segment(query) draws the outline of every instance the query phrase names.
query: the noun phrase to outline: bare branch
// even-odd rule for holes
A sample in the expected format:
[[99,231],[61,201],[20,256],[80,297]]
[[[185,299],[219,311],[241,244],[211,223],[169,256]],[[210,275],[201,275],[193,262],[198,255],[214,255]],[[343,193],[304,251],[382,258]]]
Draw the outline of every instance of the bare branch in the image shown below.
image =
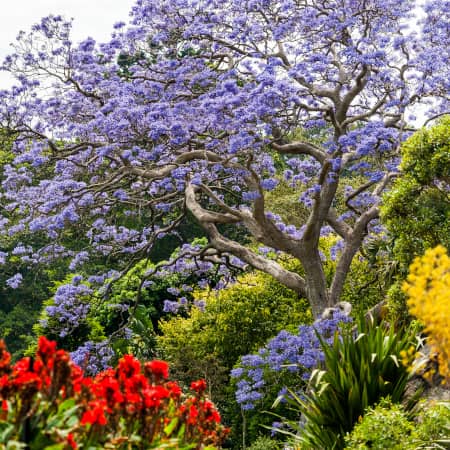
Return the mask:
[[313,157],[321,163],[325,163],[326,155],[320,148],[313,144],[306,142],[301,141],[297,141],[287,144],[278,144],[274,142],[271,143],[272,148],[281,154],[302,154],[309,155]]

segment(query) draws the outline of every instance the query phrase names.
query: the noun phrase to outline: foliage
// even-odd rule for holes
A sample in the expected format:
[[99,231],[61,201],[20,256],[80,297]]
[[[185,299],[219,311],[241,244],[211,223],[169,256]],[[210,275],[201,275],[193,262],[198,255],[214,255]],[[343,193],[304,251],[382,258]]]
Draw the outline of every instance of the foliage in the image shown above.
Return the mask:
[[[209,239],[205,246],[186,246],[175,259],[167,262],[167,268],[176,272],[184,264],[201,276],[216,263],[222,264],[221,275],[227,276],[227,269],[247,266],[266,272],[310,302],[315,317],[339,300],[351,263],[367,235],[378,232],[379,198],[397,169],[399,144],[409,135],[406,112],[425,103],[427,118],[443,112],[448,108],[448,0],[427,0],[416,32],[408,32],[404,25],[416,9],[414,0],[373,0],[367,8],[364,2],[332,0],[305,3],[292,0],[242,1],[139,0],[133,9],[130,24],[117,23],[111,41],[97,45],[91,37],[75,45],[70,38],[70,24],[58,16],[49,16],[18,37],[13,54],[7,57],[2,67],[16,76],[17,85],[0,93],[0,125],[13,145],[14,160],[3,166],[1,231],[11,236],[24,232],[44,234],[52,243],[51,256],[70,259],[74,266],[105,258],[122,274],[153,253],[160,239],[176,236],[178,228],[195,220]],[[302,212],[295,209],[289,223],[267,208],[264,197],[280,184],[280,177],[297,193]],[[319,248],[320,235],[339,236],[341,250],[332,280],[327,280]],[[302,275],[264,257],[247,244],[249,236],[260,244],[296,258],[304,268]],[[38,242],[25,251],[30,261],[38,262],[43,248]],[[67,232],[79,238],[74,249],[63,239]],[[12,274],[11,283],[17,286],[21,274]],[[343,186],[350,176],[358,185]],[[338,198],[338,185],[343,187],[343,199]],[[300,137],[295,134],[300,127],[306,130]]]
[[[166,304],[177,305],[177,309],[186,310],[193,301],[191,292],[196,284],[196,279],[191,274],[159,272],[156,273],[156,265],[143,259],[116,281],[110,283],[107,290],[96,289],[95,277],[85,277],[79,274],[69,274],[60,282],[55,282],[54,295],[45,301],[39,322],[34,326],[35,335],[44,335],[57,341],[58,345],[77,353],[80,361],[90,354],[90,358],[100,363],[99,352],[109,348],[108,353],[112,360],[105,359],[99,367],[94,361],[86,362],[94,373],[104,368],[125,354],[131,353],[142,360],[154,357],[156,349],[156,334],[160,334],[159,321],[163,316],[172,315],[166,308]],[[155,271],[151,281],[142,282],[143,275],[150,271]],[[182,293],[185,304],[180,304],[178,297]],[[215,278],[211,277],[210,284],[214,283]]]
[[[311,325],[301,325],[294,334],[283,330],[256,353],[243,356],[236,367],[231,373],[237,402],[241,408],[241,413],[244,423],[237,419],[233,426],[234,434],[241,427],[247,442],[251,442],[262,433],[265,427],[269,427],[273,421],[273,416],[267,413],[277,396],[287,393],[289,389],[299,392],[304,390],[311,372],[323,358],[323,353],[316,332],[320,334],[328,341],[332,341],[335,332],[340,322],[350,320],[347,316],[337,313],[333,318],[317,320]],[[291,410],[284,400],[278,409],[277,413],[282,414],[287,418],[293,419],[297,418],[297,412]]]
[[355,315],[366,312],[371,308],[378,304],[385,296],[388,290],[388,280],[381,275],[377,270],[380,267],[372,263],[359,255],[352,263],[349,274],[349,278],[347,279],[342,291],[341,301],[348,302],[352,305],[352,310]]
[[430,443],[435,442],[443,444],[443,446],[447,445],[447,448],[450,444],[450,403],[448,402],[436,402],[422,405],[420,412],[417,415],[415,419],[417,426],[416,431],[418,439],[422,443]]
[[[204,311],[196,307],[191,308],[188,318],[180,316],[161,321],[160,326],[162,334],[157,338],[161,355],[170,362],[172,372],[177,379],[186,383],[189,379],[201,377],[207,380],[210,389],[209,394],[216,404],[220,407],[226,421],[232,425],[232,437],[233,445],[238,445],[241,440],[240,435],[242,426],[240,409],[235,401],[234,390],[229,385],[229,375],[232,368],[243,354],[254,351],[283,328],[294,331],[300,323],[311,322],[311,313],[306,300],[298,298],[297,294],[276,281],[265,273],[246,273],[238,277],[236,282],[221,290],[196,290],[193,294],[196,301],[205,302]],[[254,429],[255,436],[261,433],[260,420],[255,415],[254,424],[247,423],[248,427]],[[247,428],[247,442],[253,441],[253,433]],[[273,395],[278,395],[276,390]]]
[[368,409],[356,425],[350,435],[345,436],[346,448],[351,449],[364,449],[369,448],[380,449],[387,449],[400,450],[409,448],[408,443],[414,430],[414,425],[407,417],[402,406],[398,404],[393,404],[388,401],[381,401],[376,407]]
[[423,254],[426,249],[432,248],[439,244],[450,250],[450,217],[449,184],[448,173],[450,173],[450,116],[445,116],[434,126],[428,129],[422,129],[410,137],[401,147],[402,159],[400,176],[394,182],[392,188],[383,197],[382,219],[389,232],[390,239],[393,245],[388,259],[397,261],[397,281],[393,286],[388,298],[390,307],[396,311],[395,317],[402,318],[407,314],[406,301],[401,291],[401,284],[406,277],[409,266],[417,255]]
[[246,450],[278,450],[280,447],[280,443],[277,441],[273,439],[268,438],[268,437],[261,436],[256,439],[250,446],[246,447]]
[[394,255],[406,269],[415,256],[423,253],[426,249],[434,247],[439,243],[450,249],[450,203],[448,195],[448,190],[450,167],[450,116],[446,116],[436,125],[428,129],[422,129],[409,138],[402,146],[402,162],[400,166],[401,174],[394,183],[391,190],[384,197],[383,213],[384,221],[391,235],[395,238]]
[[411,265],[409,274],[403,286],[404,291],[408,297],[408,305],[410,312],[420,320],[425,326],[424,331],[428,337],[428,342],[437,356],[440,374],[443,378],[443,382],[450,384],[450,330],[448,324],[450,313],[449,293],[450,289],[450,259],[444,247],[440,246],[427,250],[422,257],[417,257]]
[[174,317],[169,320],[160,322],[161,335],[157,337],[162,356],[170,362],[174,374],[180,380],[199,377],[205,378],[212,389],[211,394],[215,401],[220,401],[220,385],[225,384],[229,372],[241,355],[251,352],[264,343],[281,329],[286,327],[290,328],[299,323],[309,322],[312,318],[307,302],[298,298],[297,294],[263,273],[249,273],[239,277],[236,283],[221,290],[206,290],[193,292],[196,300],[205,302],[204,311],[196,307],[192,308],[188,317]]
[[298,431],[296,438],[304,449],[331,448],[344,448],[344,435],[351,430],[366,408],[378,402],[382,397],[390,396],[393,402],[401,402],[408,378],[408,372],[400,362],[400,352],[410,347],[413,337],[412,329],[397,332],[385,323],[377,325],[361,316],[357,325],[357,331],[347,330],[335,335],[331,346],[318,336],[321,341],[321,347],[324,354],[324,370],[316,369],[310,378],[310,392],[306,394],[297,394],[293,392],[284,398],[304,416],[305,423],[299,426],[296,422],[289,422],[291,428]]
[[191,383],[192,396],[185,396],[176,382],[168,381],[168,365],[164,361],[154,360],[141,365],[133,356],[127,355],[120,359],[117,368],[101,372],[94,378],[85,377],[81,369],[71,361],[68,353],[62,350],[56,350],[56,343],[40,337],[35,359],[25,358],[11,366],[10,356],[2,342],[0,349],[0,398],[2,405],[0,416],[0,448],[9,448],[13,442],[19,448],[58,450],[82,448],[99,449],[107,448],[124,449],[174,448],[182,450],[218,447],[228,431],[220,425],[220,416],[214,406],[205,396],[206,384],[203,379]]
[[[237,368],[233,369],[232,375],[236,380],[236,397],[238,402],[244,410],[250,410],[255,408],[259,401],[265,397],[264,392],[267,388],[271,389],[275,386],[284,390],[293,386],[280,386],[280,382],[286,382],[288,373],[296,374],[295,383],[298,389],[302,388],[299,384],[303,379],[303,387],[313,371],[323,358],[324,354],[321,349],[321,342],[317,334],[323,337],[326,341],[331,342],[334,338],[339,322],[351,320],[346,316],[337,314],[331,319],[319,319],[311,325],[300,325],[296,334],[283,330],[256,353],[243,356]],[[269,401],[274,402],[272,397]]]
[[393,403],[388,398],[382,401],[375,407],[369,408],[350,433],[345,436],[346,449],[361,450],[371,448],[375,449],[414,450],[421,448],[443,448],[450,443],[450,404],[441,404],[424,406],[415,414],[407,413],[402,405]]

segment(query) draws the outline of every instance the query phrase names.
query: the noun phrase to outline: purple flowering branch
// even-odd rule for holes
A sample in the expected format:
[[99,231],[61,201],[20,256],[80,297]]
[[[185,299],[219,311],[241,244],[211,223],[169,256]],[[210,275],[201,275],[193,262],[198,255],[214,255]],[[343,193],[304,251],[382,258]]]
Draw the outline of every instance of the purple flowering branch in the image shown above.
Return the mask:
[[[229,266],[233,256],[246,265],[264,271],[309,300],[316,318],[327,307],[338,303],[351,262],[378,220],[380,196],[397,172],[399,146],[414,128],[406,120],[416,107],[425,107],[427,118],[448,112],[449,1],[427,0],[417,31],[404,25],[414,16],[414,0],[374,0],[369,3],[332,1],[298,2],[293,0],[235,1],[139,0],[133,8],[130,25],[117,27],[108,43],[98,44],[90,38],[76,45],[70,39],[70,25],[60,17],[46,17],[28,33],[20,33],[14,53],[6,59],[2,67],[17,76],[18,85],[0,93],[0,124],[14,140],[15,161],[4,167],[1,202],[8,220],[5,233],[42,232],[63,248],[63,236],[68,227],[83,231],[90,244],[86,249],[64,249],[75,257],[74,266],[87,260],[75,254],[85,250],[90,257],[112,255],[120,260],[124,273],[138,261],[147,257],[157,239],[175,232],[185,217],[192,214],[208,235],[209,247],[205,259]],[[309,212],[301,228],[273,218],[264,197],[281,182],[273,157],[288,158],[285,177]],[[278,250],[300,261],[304,273],[302,277],[225,235],[223,224],[240,229],[260,245]],[[331,283],[326,280],[318,239],[326,232],[341,237],[340,251],[335,253],[337,267]],[[349,176],[356,185],[348,192],[342,210],[335,208],[339,186]],[[292,139],[300,129],[313,137]],[[166,267],[173,269],[181,263],[181,258]]]
[[[243,410],[251,410],[256,408],[264,399],[268,385],[272,383],[274,379],[278,380],[279,395],[288,393],[288,389],[298,392],[305,388],[313,370],[319,367],[324,358],[324,354],[317,333],[328,344],[332,343],[335,335],[339,330],[339,326],[352,321],[345,313],[335,312],[331,317],[317,320],[311,325],[301,325],[296,335],[283,330],[255,354],[246,355],[242,357],[237,367],[231,371],[231,376],[235,379],[236,391],[236,399]],[[287,386],[283,384],[288,377],[282,376],[290,373],[298,375],[304,382],[303,387],[295,377],[296,386]]]

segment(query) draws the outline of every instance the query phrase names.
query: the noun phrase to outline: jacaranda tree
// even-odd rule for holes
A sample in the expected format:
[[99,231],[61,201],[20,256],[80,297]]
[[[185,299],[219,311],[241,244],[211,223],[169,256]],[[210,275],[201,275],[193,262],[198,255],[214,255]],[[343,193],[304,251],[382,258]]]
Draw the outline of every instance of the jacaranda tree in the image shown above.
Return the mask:
[[[216,263],[233,268],[247,265],[265,272],[310,301],[315,316],[338,301],[351,263],[368,234],[377,230],[380,195],[397,172],[399,144],[409,135],[416,106],[428,119],[444,113],[449,104],[449,0],[427,0],[421,12],[413,0],[136,0],[129,24],[117,23],[110,42],[99,45],[90,37],[76,46],[70,39],[70,25],[60,17],[49,16],[17,39],[14,52],[3,65],[18,78],[17,87],[1,93],[1,125],[14,140],[15,161],[5,166],[1,197],[2,229],[11,234],[27,231],[48,235],[51,243],[43,248],[21,247],[12,252],[32,263],[59,256],[72,259],[73,270],[95,255],[111,255],[119,272],[89,279],[91,283],[117,277],[149,253],[156,240],[175,231],[186,217],[197,220],[209,238],[206,246],[185,244],[164,270],[193,270],[206,273]],[[265,193],[276,188],[282,177],[300,193],[297,201],[306,203],[309,213],[302,227],[286,223],[266,208]],[[338,236],[336,271],[331,282],[325,278],[318,238],[331,232]],[[281,252],[301,261],[302,273],[291,271],[269,256]],[[234,237],[239,228],[261,245],[262,252]],[[66,233],[79,236],[77,248],[65,246]],[[340,184],[345,199],[338,204],[336,195]],[[9,284],[21,282],[19,274]]]

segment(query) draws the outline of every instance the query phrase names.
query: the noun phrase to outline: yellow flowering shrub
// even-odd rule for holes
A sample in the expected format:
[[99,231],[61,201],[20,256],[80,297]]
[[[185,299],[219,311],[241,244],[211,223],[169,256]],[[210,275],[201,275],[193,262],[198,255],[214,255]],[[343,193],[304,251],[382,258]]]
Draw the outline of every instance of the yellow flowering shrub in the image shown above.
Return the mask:
[[411,314],[417,317],[425,326],[425,332],[428,336],[430,345],[437,354],[439,372],[444,378],[444,383],[450,383],[450,258],[442,245],[433,249],[427,250],[423,256],[416,258],[410,267],[410,272],[403,286],[403,290],[408,297],[408,306]]

